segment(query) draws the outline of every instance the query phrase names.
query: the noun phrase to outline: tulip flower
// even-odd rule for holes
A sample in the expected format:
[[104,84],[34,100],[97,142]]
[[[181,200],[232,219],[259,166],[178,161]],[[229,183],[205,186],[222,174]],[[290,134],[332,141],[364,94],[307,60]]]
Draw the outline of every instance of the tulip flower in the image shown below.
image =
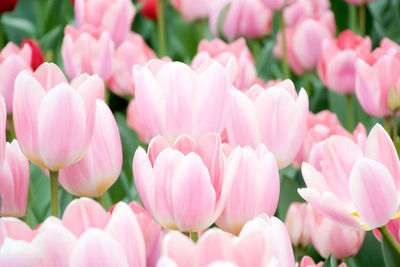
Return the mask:
[[136,187],[146,209],[157,223],[168,229],[177,229],[188,232],[197,232],[205,229],[215,222],[225,206],[232,182],[233,175],[223,176],[223,158],[220,138],[217,133],[209,133],[200,138],[198,142],[186,135],[181,135],[171,147],[166,139],[158,136],[149,143],[148,154],[140,147],[136,150],[133,161],[133,170]]
[[138,0],[138,2],[143,4],[142,8],[140,10],[141,14],[148,18],[155,20],[157,17],[157,0]]
[[[329,10],[324,12],[320,16],[312,17],[308,17],[302,20],[297,24],[295,26],[286,28],[285,32],[287,48],[288,62],[292,70],[298,75],[310,70],[312,70],[316,67],[321,55],[323,40],[332,38],[336,33],[334,15],[332,11]],[[274,55],[279,58],[283,57],[281,32],[277,37],[277,43],[273,50]]]
[[357,59],[371,52],[371,41],[369,37],[362,38],[349,30],[346,30],[338,36],[337,40],[331,39],[325,39],[323,42],[321,56],[318,66],[318,74],[324,84],[331,90],[341,94],[355,93],[355,69]]
[[226,43],[219,39],[215,39],[211,41],[203,40],[199,43],[198,50],[198,54],[194,58],[192,62],[192,68],[197,69],[208,60],[212,58],[221,64],[226,67],[233,56],[235,58],[237,65],[237,71],[234,80],[234,85],[241,90],[247,90],[250,86],[254,84],[257,78],[257,73],[255,67],[254,59],[250,51],[247,46],[244,38],[240,38],[229,44]]
[[[32,74],[24,71],[17,76],[15,84],[15,96],[13,108],[13,117],[16,135],[22,151],[29,160],[42,167],[52,170],[57,171],[78,161],[82,158],[88,149],[91,141],[96,109],[95,98],[104,93],[104,88],[97,75],[89,78],[81,77],[84,81],[79,81],[70,85],[61,71],[55,64],[44,63]],[[76,84],[78,88],[72,88]]]
[[124,41],[130,31],[131,26],[136,10],[131,0],[76,0],[74,4],[75,10],[75,16],[77,27],[81,28],[87,25],[107,31],[111,34],[111,38],[117,46]]
[[31,63],[31,68],[35,71],[44,61],[43,54],[41,49],[37,42],[33,39],[24,39],[21,44],[21,48],[22,47],[26,44],[28,44],[30,47],[32,52]]
[[272,217],[275,212],[278,204],[280,184],[278,168],[274,157],[261,143],[255,151],[249,147],[237,147],[231,152],[225,164],[225,176],[234,176],[231,190],[225,208],[215,223],[222,229],[237,235],[241,230],[245,223],[260,214],[265,213]]
[[317,211],[310,207],[308,207],[307,218],[308,216],[308,225],[313,245],[317,251],[322,257],[327,258],[332,253],[335,259],[342,259],[351,257],[357,254],[363,243],[365,235],[365,231],[357,231],[346,229],[335,223],[330,220]]
[[256,90],[260,93],[257,98],[253,101],[247,96],[236,89],[232,95],[230,116],[227,125],[227,130],[229,142],[232,146],[243,146],[248,145],[254,148],[260,143],[265,144],[268,150],[273,153],[277,162],[279,169],[285,168],[292,162],[301,147],[304,136],[306,132],[306,123],[308,112],[308,98],[304,89],[301,89],[298,97],[294,85],[290,80],[287,80],[277,85],[266,90],[258,89],[259,85],[255,85],[250,89],[249,94],[252,90]]
[[18,73],[24,70],[30,71],[30,68],[32,51],[29,45],[23,45],[21,49],[15,44],[10,42],[0,51],[0,93],[4,98],[6,105],[7,110],[7,114],[11,114],[13,109],[14,84]]
[[302,162],[309,162],[318,170],[320,170],[320,165],[316,158],[316,153],[319,148],[319,144],[332,135],[339,135],[351,138],[359,145],[363,146],[367,137],[365,128],[360,122],[352,134],[347,131],[340,123],[335,113],[333,113],[327,110],[325,110],[315,114],[309,112],[307,119],[307,128],[305,137],[302,145],[293,163],[296,168],[300,168]]
[[[232,88],[229,82],[227,73],[219,63],[215,62],[196,72],[186,65],[178,62],[165,63],[158,69],[151,69],[152,61],[147,66],[141,69],[137,74],[136,78],[135,99],[141,120],[144,124],[149,136],[154,137],[158,135],[162,135],[172,142],[181,134],[185,133],[197,138],[208,132],[215,132],[219,133],[223,131],[227,119],[231,90]],[[210,95],[214,96],[210,100]]]
[[7,266],[28,267],[35,266],[40,267],[44,267],[44,263],[41,255],[39,250],[33,245],[25,241],[18,240],[14,240],[9,238],[7,238],[4,242],[0,250],[0,266]]
[[203,19],[207,18],[209,14],[209,7],[212,1],[210,0],[172,0],[171,2],[172,6],[176,8],[180,13],[185,20],[189,22],[192,22],[196,20]]
[[3,217],[1,218],[0,219],[0,248],[1,248],[5,240],[8,238],[16,240],[21,240],[29,242],[35,237],[35,234],[27,224],[20,220],[16,218],[12,217]]
[[[299,267],[322,267],[324,264],[325,263],[321,261],[317,265],[311,257],[307,256],[303,256],[303,258],[301,259]],[[337,266],[339,267],[347,267],[347,265],[346,263],[342,263]]]
[[400,46],[386,38],[381,41],[381,45],[370,56],[365,59],[358,59],[356,65],[356,94],[361,106],[369,115],[382,118],[386,116],[390,116],[400,108],[398,101],[400,89],[398,85],[399,84],[400,66],[400,61],[399,57],[400,53]]
[[151,139],[148,133],[144,123],[141,119],[141,118],[138,111],[137,105],[135,99],[132,99],[129,103],[126,113],[127,113],[127,119],[126,117],[127,126],[132,129],[136,132],[140,140],[145,143],[149,143]]
[[7,114],[6,105],[3,97],[0,94],[0,169],[3,165],[5,157],[6,145],[6,132]]
[[132,75],[132,67],[135,65],[145,65],[151,59],[156,58],[156,56],[152,49],[146,44],[141,35],[132,32],[128,36],[126,40],[117,48],[115,50],[113,56],[113,73],[108,83],[111,89],[114,93],[118,95],[125,96],[134,95],[135,88],[135,84]]
[[96,117],[93,130],[93,136],[88,150],[84,157],[79,161],[61,170],[59,176],[59,182],[66,190],[72,194],[79,196],[99,197],[113,185],[118,178],[122,167],[122,147],[117,124],[111,111],[107,105],[101,100],[97,100],[96,105]]
[[298,246],[307,247],[311,242],[311,238],[309,229],[308,224],[308,216],[307,214],[308,206],[306,203],[292,202],[289,206],[286,216],[285,220],[285,224],[287,228],[290,238],[291,242],[294,246]]
[[1,1],[0,6],[0,16],[2,13],[9,12],[10,12],[14,10],[18,2],[18,0],[3,0],[5,1]]
[[261,2],[267,7],[276,10],[280,10],[284,8],[286,6],[290,4],[296,0],[261,0]]
[[95,28],[88,26],[83,27],[78,30],[69,25],[65,29],[65,34],[62,46],[62,56],[65,69],[69,77],[72,79],[84,73],[86,73],[90,75],[95,74],[99,75],[104,81],[108,80],[112,74],[112,56],[114,47],[114,43],[112,41],[108,32],[104,31],[103,32]]
[[[208,230],[202,235],[196,244],[191,241],[188,237],[178,232],[171,232],[166,235],[163,240],[163,257],[168,258],[170,262],[175,263],[177,267],[186,266],[212,266],[208,264],[224,261],[231,264],[234,263],[238,266],[280,266],[284,267],[289,266],[294,267],[295,263],[294,259],[293,252],[287,232],[283,223],[274,217],[269,218],[267,215],[261,215],[246,224],[238,237],[235,238],[231,235],[216,228]],[[269,245],[274,243],[274,246]]]
[[380,125],[376,124],[369,134],[365,144],[365,152],[351,139],[340,136],[332,136],[322,143],[322,172],[318,171],[308,163],[303,163],[302,172],[307,188],[298,189],[299,194],[315,209],[333,221],[345,227],[361,230],[377,228],[384,225],[395,216],[399,207],[400,179],[400,166],[395,147],[386,132]]
[[13,140],[12,143],[6,143],[6,152],[4,164],[0,171],[0,189],[1,205],[0,216],[6,216],[23,217],[25,214],[28,197],[29,179],[29,163],[19,147],[17,140]]
[[[211,33],[216,37],[221,33],[224,37],[230,41],[234,41],[235,37],[242,36],[251,38],[264,36],[270,33],[272,26],[273,11],[262,4],[260,0],[224,0],[222,1],[214,1],[210,7],[209,25]],[[219,23],[222,19],[222,23],[221,28]],[[220,17],[224,14],[223,18]],[[227,9],[225,13],[223,11]]]
[[284,21],[286,26],[291,27],[295,25],[305,18],[309,17],[318,16],[322,14],[326,11],[330,9],[330,0],[297,0],[285,7],[283,10]]

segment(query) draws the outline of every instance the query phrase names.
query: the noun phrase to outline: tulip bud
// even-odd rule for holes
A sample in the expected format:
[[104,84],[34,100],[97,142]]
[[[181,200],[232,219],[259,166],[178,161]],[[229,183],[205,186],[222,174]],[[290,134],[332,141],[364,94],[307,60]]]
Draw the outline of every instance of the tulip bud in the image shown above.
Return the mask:
[[303,203],[294,202],[290,204],[287,212],[285,222],[291,241],[294,246],[300,246],[304,247],[308,246],[311,242],[311,238],[310,234],[307,220],[308,216],[307,217],[308,203]]
[[394,85],[392,85],[389,90],[387,98],[387,104],[389,109],[394,112],[398,111],[400,107],[400,95],[397,89]]
[[18,0],[2,0],[0,3],[0,16],[2,13],[9,12],[10,12],[14,10],[17,4]]

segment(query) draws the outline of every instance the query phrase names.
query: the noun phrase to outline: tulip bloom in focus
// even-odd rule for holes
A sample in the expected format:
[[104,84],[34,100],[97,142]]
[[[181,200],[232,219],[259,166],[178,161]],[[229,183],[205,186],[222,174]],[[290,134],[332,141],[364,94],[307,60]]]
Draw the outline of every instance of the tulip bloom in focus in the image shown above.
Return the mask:
[[81,76],[79,81],[74,82],[69,85],[61,70],[53,63],[44,63],[32,74],[25,71],[19,74],[15,83],[15,96],[13,108],[13,114],[16,136],[22,151],[29,160],[42,167],[52,170],[59,170],[80,160],[88,150],[92,135],[96,109],[95,99],[104,94],[104,85],[96,75],[89,77],[85,74]]
[[373,229],[384,225],[395,216],[399,207],[400,181],[400,167],[396,150],[390,138],[382,126],[376,124],[370,132],[365,144],[365,151],[350,139],[342,136],[332,136],[323,142],[322,149],[322,172],[318,171],[308,163],[303,163],[302,172],[307,188],[298,189],[299,194],[315,209],[333,221],[345,227],[362,230]]
[[[290,80],[285,80],[277,85],[266,90],[257,85],[253,86],[248,93],[252,95],[255,99],[253,100],[243,93],[237,90],[233,92],[231,104],[231,111],[227,126],[227,130],[229,142],[232,146],[243,146],[248,145],[254,148],[260,143],[265,144],[268,150],[273,153],[277,162],[279,170],[291,164],[302,145],[302,141],[306,132],[306,123],[308,112],[308,97],[303,87],[297,96],[294,85]],[[258,94],[252,94],[251,90],[255,90]]]
[[225,206],[232,183],[233,175],[224,175],[222,147],[220,136],[215,133],[209,133],[200,138],[198,142],[186,135],[181,135],[171,147],[168,141],[159,135],[149,143],[148,154],[140,146],[136,151],[133,161],[133,170],[136,187],[146,209],[157,222],[166,228],[188,232],[197,232],[205,229],[215,222]]

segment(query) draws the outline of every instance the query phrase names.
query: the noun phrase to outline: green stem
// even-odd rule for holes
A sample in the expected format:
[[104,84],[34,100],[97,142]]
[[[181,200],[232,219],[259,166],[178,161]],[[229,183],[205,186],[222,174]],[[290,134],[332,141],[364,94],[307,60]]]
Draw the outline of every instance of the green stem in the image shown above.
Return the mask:
[[396,251],[400,256],[400,245],[388,229],[386,225],[379,227],[378,229],[390,244]]
[[190,238],[194,241],[192,242],[196,243],[198,239],[198,233],[196,232],[190,232]]
[[8,115],[7,118],[9,129],[9,134],[10,140],[9,140],[10,142],[16,138],[14,125],[12,115]]
[[2,24],[2,14],[0,14],[0,49],[3,48],[6,44],[6,40],[5,36],[6,37],[3,25]]
[[352,94],[347,94],[346,97],[346,102],[347,114],[347,118],[348,130],[351,131],[354,129],[354,114],[353,99]]
[[387,117],[384,117],[384,127],[386,131],[390,136],[391,134],[391,127],[390,123],[391,119],[388,115]]
[[162,57],[166,55],[166,46],[165,27],[165,0],[157,0],[157,17],[158,37],[158,57]]
[[365,36],[366,18],[366,6],[367,5],[363,4],[359,6],[359,24],[360,34],[361,36]]
[[195,24],[197,29],[198,35],[200,41],[206,38],[205,37],[206,23],[207,23],[206,20],[202,19],[199,20],[195,22],[197,23]]
[[283,58],[282,56],[283,64],[283,70],[284,78],[286,79],[290,79],[290,71],[288,63],[287,50],[287,46],[285,30],[285,25],[283,13],[283,9],[279,11],[280,21],[280,27],[282,39],[282,52]]
[[50,178],[51,202],[51,215],[57,217],[59,216],[59,212],[58,187],[58,176],[59,172],[57,171],[55,171],[49,170],[50,174]]
[[105,209],[106,209],[105,204],[105,202],[103,196],[102,195],[100,196],[95,198],[96,201]]
[[393,132],[392,137],[394,145],[397,151],[398,146],[397,141],[398,132],[397,125],[397,117],[396,112],[397,111],[393,112],[392,118],[393,122]]
[[353,4],[351,4],[349,5],[350,17],[350,29],[354,32],[358,31],[357,30],[357,6]]

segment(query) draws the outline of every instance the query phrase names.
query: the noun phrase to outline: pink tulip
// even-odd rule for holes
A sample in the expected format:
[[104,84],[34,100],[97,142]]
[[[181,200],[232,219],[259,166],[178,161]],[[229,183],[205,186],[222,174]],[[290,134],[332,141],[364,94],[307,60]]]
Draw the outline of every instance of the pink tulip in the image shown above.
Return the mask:
[[62,225],[61,221],[54,217],[49,217],[41,226],[38,230],[37,234],[31,243],[34,247],[38,249],[44,263],[44,266],[49,266],[68,267],[70,258],[72,251],[76,245],[77,239],[69,230]]
[[391,105],[390,100],[394,100],[391,94],[395,94],[397,99],[400,92],[400,46],[385,38],[381,43],[380,47],[375,50],[372,55],[371,55],[365,59],[358,59],[356,65],[356,93],[360,104],[367,113],[376,117],[385,117],[393,114],[393,112],[400,108],[398,101]]
[[268,152],[264,145],[260,144],[255,151],[249,147],[238,147],[233,150],[227,159],[225,168],[226,176],[233,176],[233,183],[225,208],[215,223],[222,229],[237,235],[241,230],[245,223],[260,214],[265,213],[272,217],[275,212],[278,204],[280,184],[279,179],[279,174],[275,159],[272,153]]
[[343,128],[338,119],[335,113],[333,113],[327,110],[325,110],[315,114],[309,112],[307,119],[307,127],[306,134],[301,147],[293,163],[294,166],[300,168],[302,162],[307,162],[311,163],[318,170],[320,170],[319,163],[316,159],[317,148],[319,150],[318,144],[322,142],[330,136],[335,135],[339,135],[351,138],[358,144],[363,145],[364,141],[366,138],[366,129],[360,122],[357,126],[353,133],[353,135]]
[[155,267],[160,256],[161,250],[161,243],[162,237],[161,226],[156,223],[151,217],[148,213],[139,203],[132,201],[129,206],[135,214],[142,232],[146,248],[146,260],[147,266],[151,267]]
[[365,143],[365,152],[349,138],[338,136],[332,136],[322,143],[322,172],[318,171],[308,163],[303,163],[302,172],[307,188],[298,189],[299,194],[314,208],[336,223],[346,227],[360,230],[373,229],[386,224],[396,213],[399,207],[400,177],[400,166],[396,151],[390,138],[383,128],[378,123],[372,129]]
[[[224,262],[234,266],[280,266],[284,267],[288,266],[295,267],[293,252],[288,235],[283,223],[276,218],[262,215],[247,223],[244,227],[239,236],[234,238],[233,236],[216,228],[208,230],[201,236],[196,244],[191,241],[188,237],[178,232],[171,232],[166,235],[163,240],[163,257],[161,258],[165,265],[160,265],[163,266],[193,266],[197,267],[206,266],[216,266],[214,264]],[[166,265],[166,261],[171,265]],[[269,245],[274,243],[274,246]]]
[[70,78],[74,78],[86,72],[88,75],[97,74],[106,82],[112,75],[112,58],[114,45],[108,32],[97,29],[90,26],[85,26],[78,30],[69,25],[65,29],[65,34],[62,46],[62,56],[66,72]]
[[12,217],[4,217],[0,218],[0,248],[1,248],[3,244],[5,239],[8,238],[16,240],[21,240],[29,242],[35,237],[35,234],[30,228],[27,224],[20,220]]
[[78,196],[99,197],[113,185],[118,178],[122,167],[122,147],[117,124],[111,111],[107,105],[101,100],[97,100],[96,105],[96,117],[93,130],[93,136],[88,150],[83,159],[61,170],[59,174],[59,182],[70,193]]
[[33,245],[25,241],[11,239],[7,238],[4,242],[0,250],[0,266],[15,267],[29,267],[33,266],[38,267],[45,267],[42,257],[39,250]]
[[66,208],[63,215],[62,220],[62,224],[69,230],[77,237],[79,237],[90,228],[104,229],[107,225],[110,219],[110,214],[107,213],[102,206],[95,201],[91,199],[87,198],[80,198],[72,201]]
[[375,0],[345,0],[347,3],[352,4],[359,5],[366,4],[377,1]]
[[186,135],[181,135],[171,147],[166,139],[159,136],[153,139],[149,144],[148,155],[140,146],[136,151],[133,161],[133,169],[136,187],[144,205],[155,221],[168,229],[177,229],[188,232],[197,232],[210,226],[220,215],[226,203],[232,181],[233,176],[223,177],[223,158],[219,134],[211,133],[203,136],[198,142]]
[[3,98],[0,93],[0,168],[2,167],[4,162],[6,149],[6,131],[7,119],[7,115],[6,104],[4,98]]
[[279,169],[285,168],[292,162],[300,148],[306,131],[306,123],[308,111],[308,99],[307,94],[303,88],[297,97],[294,85],[289,79],[277,85],[266,90],[258,90],[259,85],[253,86],[248,93],[254,90],[261,92],[253,102],[249,97],[237,90],[234,91],[232,95],[230,116],[227,125],[227,130],[229,142],[232,146],[242,146],[249,145],[255,149],[259,143],[264,143],[269,151],[273,153],[277,162]]
[[140,8],[140,13],[146,17],[150,19],[156,20],[157,16],[157,7],[158,3],[156,2],[159,0],[138,0],[138,3],[143,3],[143,5],[141,9]]
[[338,36],[337,40],[331,39],[325,39],[322,45],[322,52],[320,60],[318,64],[318,74],[324,84],[330,89],[338,93],[343,94],[355,93],[355,67],[357,59],[362,56],[371,52],[371,41],[368,36],[363,38],[355,34],[350,30],[346,30]]
[[11,114],[13,110],[13,106],[14,86],[15,80],[19,72],[24,70],[31,71],[30,65],[31,63],[31,56],[32,52],[30,46],[26,44],[21,49],[15,44],[10,42],[1,50],[0,55],[0,93],[4,98],[6,105],[7,110],[7,114]]
[[156,56],[152,49],[146,44],[142,36],[133,32],[128,35],[127,39],[116,48],[113,55],[113,68],[112,75],[108,82],[111,90],[116,94],[121,96],[125,96],[134,95],[135,89],[135,84],[132,75],[132,67],[135,65],[145,65],[151,59],[156,58]]
[[285,25],[289,27],[293,26],[298,23],[302,20],[308,17],[317,16],[321,15],[324,12],[330,9],[330,0],[297,0],[292,3],[283,9],[283,13],[284,17]]
[[192,61],[192,66],[195,70],[206,61],[212,58],[226,67],[233,56],[235,58],[237,65],[237,73],[234,78],[234,85],[241,90],[245,90],[255,83],[257,77],[257,73],[255,67],[254,59],[250,51],[247,46],[244,38],[239,38],[239,39],[229,44],[226,43],[219,39],[215,39],[211,41],[205,40],[201,41],[198,47],[198,53]]
[[[15,126],[16,136],[22,151],[29,160],[42,167],[52,170],[59,170],[80,160],[88,150],[92,135],[96,109],[95,102],[96,97],[101,97],[104,93],[104,87],[97,76],[87,77],[86,75],[82,76],[80,81],[69,84],[60,69],[54,64],[44,63],[37,69],[33,75],[25,71],[20,73],[16,80],[13,118]],[[76,89],[72,87],[77,85]]]
[[295,246],[307,247],[311,242],[311,238],[309,229],[308,224],[308,218],[307,214],[308,206],[306,203],[292,202],[289,207],[286,215],[285,222],[290,238],[292,244]]
[[[160,67],[152,70],[152,61],[147,66],[143,68],[137,73],[136,80],[136,99],[135,97],[139,115],[145,126],[149,136],[153,137],[158,135],[162,135],[173,142],[180,134],[185,133],[197,138],[208,132],[222,132],[225,126],[228,112],[231,90],[231,86],[226,73],[221,65],[215,62],[196,72],[186,65],[178,62],[165,63]],[[212,99],[209,95],[213,95]]]
[[[273,11],[263,5],[261,0],[224,0],[220,1],[214,1],[210,7],[210,13],[209,24],[210,30],[213,36],[219,36],[221,34],[230,41],[234,41],[235,37],[242,36],[251,38],[264,36],[270,33],[272,26]],[[219,27],[219,23],[222,18],[222,25]],[[227,11],[223,14],[223,12],[227,7]],[[222,14],[226,17],[221,18]]]
[[[332,38],[335,34],[335,24],[334,15],[332,11],[329,10],[324,12],[320,16],[312,17],[308,17],[302,20],[297,24],[292,27],[288,27],[285,31],[287,46],[288,62],[292,70],[298,75],[310,70],[312,70],[316,67],[321,55],[323,40]],[[283,54],[282,49],[282,40],[281,35],[279,32],[276,45],[274,48],[273,52],[276,57],[282,58]]]
[[296,0],[261,0],[261,2],[267,7],[276,10],[280,10],[284,8],[286,6],[290,4]]
[[148,133],[146,127],[139,114],[139,113],[135,99],[132,99],[129,103],[126,113],[127,114],[126,123],[127,121],[127,126],[132,129],[137,133],[140,140],[145,143],[150,143],[148,142],[152,139],[151,138]]
[[79,239],[71,255],[70,262],[69,266],[80,267],[89,267],[93,266],[100,267],[111,267],[115,266],[122,267],[129,267],[128,260],[125,252],[120,244],[107,233],[98,229],[92,228],[85,232]]
[[29,163],[22,152],[18,144],[17,140],[13,140],[12,143],[6,143],[6,152],[4,164],[0,171],[0,187],[1,209],[1,216],[8,216],[21,217],[25,216],[26,207],[28,198],[29,178]]
[[82,28],[86,25],[90,25],[97,28],[101,28],[110,32],[112,38],[116,45],[118,45],[123,42],[130,31],[131,25],[136,12],[135,6],[133,4],[131,0],[76,0],[74,5],[75,9],[75,17],[78,28]]
[[[322,267],[324,264],[325,263],[321,261],[317,265],[311,257],[307,256],[303,256],[303,258],[301,260],[299,267]],[[342,262],[344,263],[339,264],[338,267],[347,267],[346,263]]]
[[312,240],[313,245],[318,252],[323,257],[327,259],[332,252],[335,259],[342,259],[351,257],[357,254],[363,243],[365,235],[365,231],[360,231],[348,230],[333,222],[317,211],[310,207],[309,207],[307,216],[308,218],[308,225]]
[[185,20],[189,22],[192,22],[196,20],[206,19],[208,17],[209,13],[209,7],[212,1],[213,0],[171,0],[171,4],[177,9]]

